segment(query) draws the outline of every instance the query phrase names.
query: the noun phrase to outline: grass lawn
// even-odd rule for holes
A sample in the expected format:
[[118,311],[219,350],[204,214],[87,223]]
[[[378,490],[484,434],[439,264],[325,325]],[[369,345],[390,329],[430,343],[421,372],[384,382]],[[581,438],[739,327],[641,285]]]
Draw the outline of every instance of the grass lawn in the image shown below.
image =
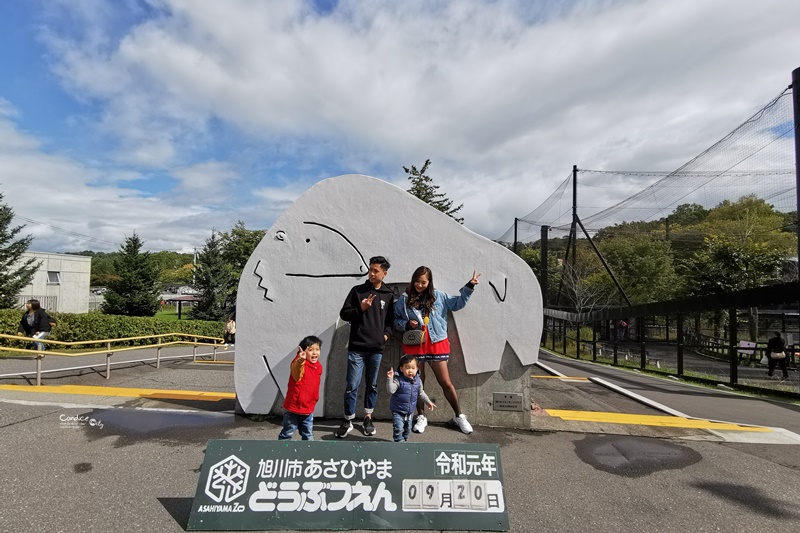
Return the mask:
[[[178,315],[176,306],[167,305],[162,307],[162,309],[156,313],[155,318],[158,319],[168,321],[178,321]],[[183,309],[181,318],[183,319],[187,318],[187,309]]]

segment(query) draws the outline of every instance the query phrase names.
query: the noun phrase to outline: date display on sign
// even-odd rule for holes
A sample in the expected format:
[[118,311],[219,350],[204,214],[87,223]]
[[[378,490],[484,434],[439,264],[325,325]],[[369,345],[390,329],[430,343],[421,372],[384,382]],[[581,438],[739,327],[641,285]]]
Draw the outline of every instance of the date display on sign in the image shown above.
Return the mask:
[[405,479],[403,485],[402,511],[456,512],[504,512],[504,504],[502,484],[499,480],[428,479]]

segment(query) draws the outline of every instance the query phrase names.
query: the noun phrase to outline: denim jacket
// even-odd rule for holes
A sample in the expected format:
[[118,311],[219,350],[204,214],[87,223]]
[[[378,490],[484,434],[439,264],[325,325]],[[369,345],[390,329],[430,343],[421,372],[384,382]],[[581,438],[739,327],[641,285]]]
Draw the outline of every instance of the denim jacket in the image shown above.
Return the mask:
[[[447,338],[447,313],[450,311],[454,312],[463,308],[474,291],[474,287],[467,285],[461,288],[458,296],[451,296],[438,290],[434,290],[435,298],[434,306],[429,315],[428,331],[432,343],[438,342]],[[422,327],[423,317],[421,310],[408,308],[408,294],[404,292],[396,302],[394,309],[395,319],[394,324],[396,330],[405,331],[409,320],[416,320],[420,325],[418,329]]]

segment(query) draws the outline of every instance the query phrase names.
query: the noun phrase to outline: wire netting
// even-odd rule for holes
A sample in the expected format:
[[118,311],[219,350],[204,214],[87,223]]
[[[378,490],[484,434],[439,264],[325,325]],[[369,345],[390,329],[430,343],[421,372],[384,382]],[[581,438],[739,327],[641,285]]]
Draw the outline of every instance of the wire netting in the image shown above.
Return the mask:
[[[794,146],[795,130],[791,89],[787,89],[746,121],[709,148],[672,172],[594,170],[580,169],[578,173],[578,215],[589,233],[624,222],[659,220],[666,217],[682,204],[697,204],[707,209],[715,207],[725,200],[734,202],[747,195],[753,195],[770,203],[777,211],[788,212],[796,209]],[[561,237],[568,234],[572,220],[572,172],[566,178],[546,200],[517,222],[517,241],[532,242],[539,240],[542,225],[551,226],[550,237]],[[591,205],[603,194],[593,194],[593,189],[608,188],[610,183],[619,188],[637,185],[638,192],[606,208]],[[514,242],[515,229],[513,224],[497,241],[508,243]]]

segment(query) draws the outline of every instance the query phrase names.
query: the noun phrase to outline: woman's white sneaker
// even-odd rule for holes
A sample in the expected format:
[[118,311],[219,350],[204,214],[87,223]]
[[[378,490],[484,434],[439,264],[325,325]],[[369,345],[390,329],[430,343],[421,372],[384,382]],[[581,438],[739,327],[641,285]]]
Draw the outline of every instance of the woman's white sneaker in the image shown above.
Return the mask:
[[423,415],[418,415],[415,423],[412,429],[413,432],[418,433],[423,433],[428,425],[427,418]]
[[457,425],[462,432],[466,434],[470,434],[474,431],[471,425],[467,420],[466,416],[463,413],[453,418],[453,422]]

